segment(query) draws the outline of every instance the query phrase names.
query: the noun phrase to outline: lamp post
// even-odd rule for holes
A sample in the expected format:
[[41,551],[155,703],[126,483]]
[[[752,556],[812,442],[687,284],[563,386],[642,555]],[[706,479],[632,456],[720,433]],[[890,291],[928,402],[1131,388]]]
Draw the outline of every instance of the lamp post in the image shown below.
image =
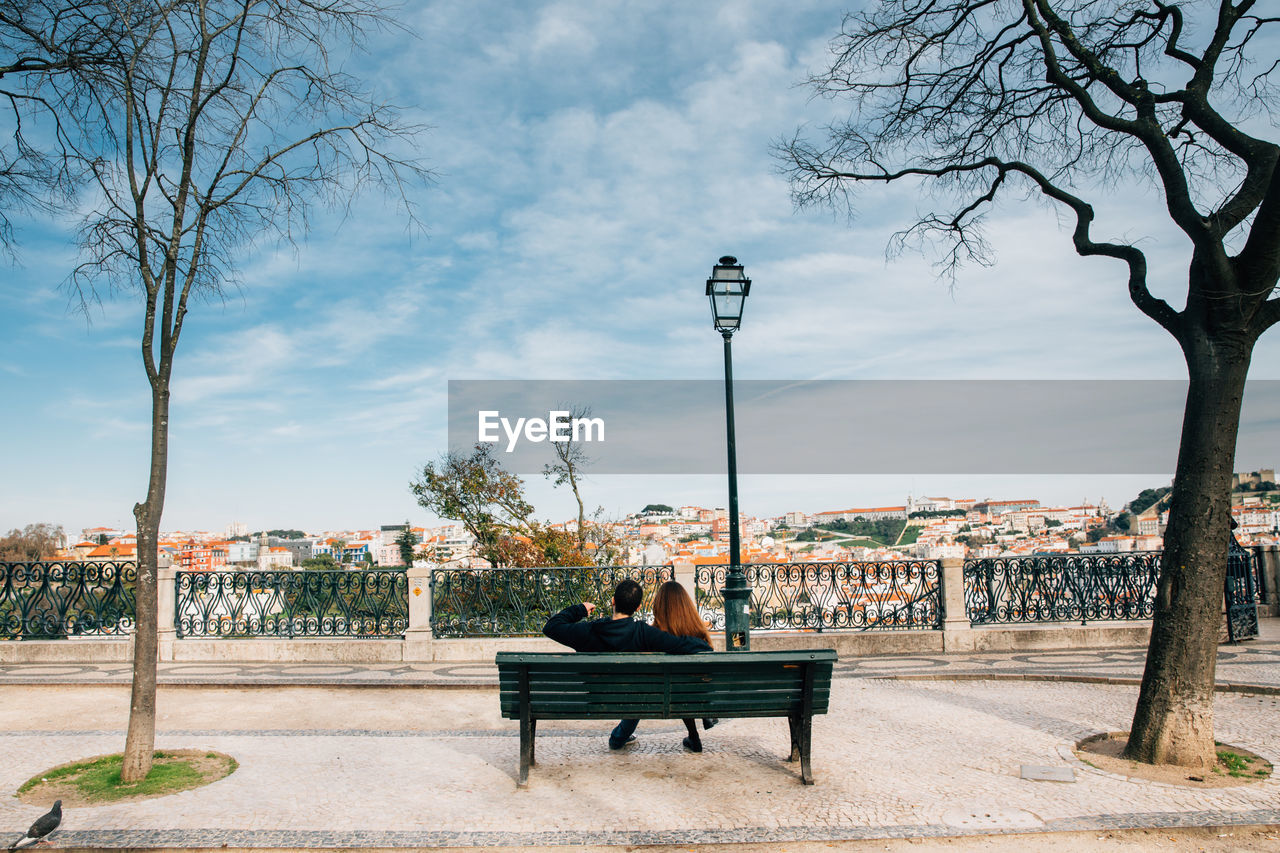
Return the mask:
[[715,329],[721,333],[724,343],[729,500],[729,521],[730,539],[729,568],[722,591],[725,610],[725,650],[749,650],[749,618],[747,610],[750,593],[741,564],[732,378],[731,337],[740,326],[745,299],[749,292],[751,281],[744,276],[744,269],[732,255],[720,258],[706,284],[706,292],[711,304]]

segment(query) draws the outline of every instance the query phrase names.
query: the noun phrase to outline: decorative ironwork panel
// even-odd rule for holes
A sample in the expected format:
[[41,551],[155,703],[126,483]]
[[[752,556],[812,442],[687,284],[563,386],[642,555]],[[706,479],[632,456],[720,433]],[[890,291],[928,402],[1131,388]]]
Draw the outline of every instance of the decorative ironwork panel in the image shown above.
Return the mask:
[[[750,590],[750,622],[752,630],[940,630],[943,615],[940,592],[941,563],[935,559],[873,562],[821,562],[778,564],[750,564],[742,566]],[[700,614],[717,630],[724,628],[724,611],[721,593],[729,568],[724,565],[696,567],[695,588]]]
[[180,571],[176,573],[175,629],[177,637],[210,637],[227,638],[284,637],[402,638],[408,626],[408,584],[405,570],[310,571],[282,570],[277,571]]
[[1224,590],[1228,639],[1232,643],[1257,637],[1259,632],[1257,605],[1261,603],[1263,586],[1261,582],[1260,561],[1232,537],[1229,546]]
[[[658,585],[674,578],[672,566],[608,566],[604,567],[550,567],[528,568],[440,569],[431,572],[432,620],[433,637],[539,636],[547,618],[573,603],[592,602],[605,616],[610,612],[612,595],[617,583],[629,578],[639,582],[645,590],[645,601],[650,602]],[[649,612],[639,611],[635,617],[648,620]]]
[[135,619],[136,564],[130,562],[2,562],[0,568],[0,639],[62,639],[71,636],[116,636],[131,633]]
[[1072,554],[966,560],[964,567],[964,592],[966,613],[972,625],[1075,621],[1138,620],[1153,618],[1154,598],[1161,557],[1161,552],[1136,552],[1125,554]]

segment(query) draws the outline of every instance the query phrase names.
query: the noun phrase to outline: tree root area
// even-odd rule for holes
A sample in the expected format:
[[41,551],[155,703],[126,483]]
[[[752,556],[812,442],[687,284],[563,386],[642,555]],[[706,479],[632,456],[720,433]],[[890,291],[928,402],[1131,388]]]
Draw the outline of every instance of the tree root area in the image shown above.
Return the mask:
[[1128,732],[1111,732],[1094,736],[1078,743],[1074,754],[1078,759],[1100,770],[1129,778],[1195,788],[1221,788],[1252,784],[1270,778],[1274,769],[1270,762],[1249,750],[1233,745],[1216,743],[1217,761],[1209,770],[1195,770],[1172,764],[1147,764],[1120,757],[1128,740]]

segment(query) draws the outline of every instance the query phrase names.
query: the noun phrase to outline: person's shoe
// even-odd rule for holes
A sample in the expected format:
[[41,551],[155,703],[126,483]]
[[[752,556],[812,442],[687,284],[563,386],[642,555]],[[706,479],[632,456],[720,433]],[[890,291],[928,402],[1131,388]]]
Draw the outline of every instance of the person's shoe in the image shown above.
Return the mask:
[[689,737],[685,737],[682,742],[684,748],[689,751],[696,753],[701,753],[703,749],[701,742],[695,742]]
[[628,738],[625,742],[619,743],[615,742],[612,738],[609,741],[609,748],[616,751],[620,750],[636,741],[636,737],[633,735]]
[[704,730],[710,730],[720,722],[718,718],[706,718],[702,719]]

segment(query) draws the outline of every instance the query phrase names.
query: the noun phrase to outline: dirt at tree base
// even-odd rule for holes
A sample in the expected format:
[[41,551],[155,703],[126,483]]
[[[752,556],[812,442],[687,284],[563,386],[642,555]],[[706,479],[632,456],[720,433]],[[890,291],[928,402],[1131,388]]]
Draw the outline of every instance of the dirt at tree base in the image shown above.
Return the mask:
[[[1274,768],[1269,761],[1247,749],[1227,744],[1217,744],[1219,759],[1215,767],[1205,770],[1196,770],[1172,764],[1147,764],[1120,757],[1128,741],[1128,732],[1110,732],[1091,737],[1077,744],[1075,754],[1078,759],[1100,770],[1129,778],[1195,788],[1222,788],[1253,784],[1271,778]],[[1224,753],[1229,753],[1233,758],[1224,759]]]

